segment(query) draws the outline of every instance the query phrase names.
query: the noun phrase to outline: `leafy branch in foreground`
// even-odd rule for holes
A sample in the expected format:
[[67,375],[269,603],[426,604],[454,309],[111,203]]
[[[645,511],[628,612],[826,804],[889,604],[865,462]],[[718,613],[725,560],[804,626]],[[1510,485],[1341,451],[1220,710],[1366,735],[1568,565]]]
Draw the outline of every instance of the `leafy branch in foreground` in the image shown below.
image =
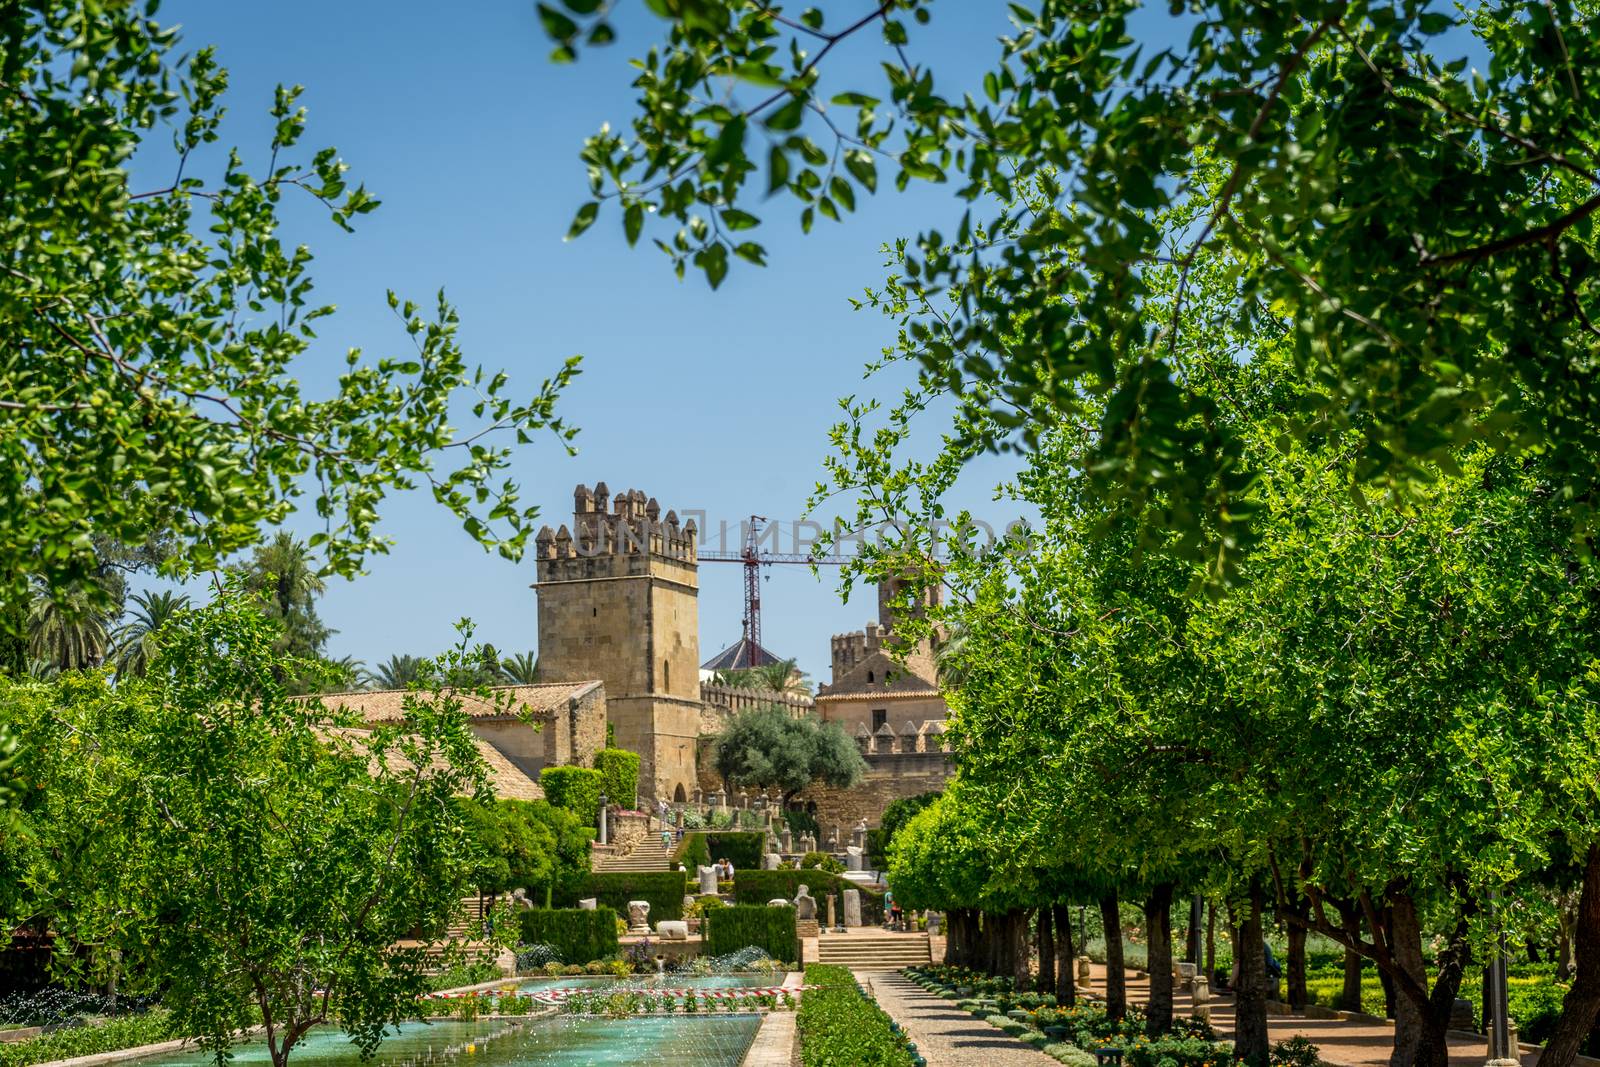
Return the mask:
[[[313,302],[310,250],[285,244],[278,215],[286,195],[310,196],[345,230],[379,203],[363,186],[350,184],[333,148],[304,152],[305,113],[295,88],[278,87],[271,109],[273,132],[258,170],[236,149],[217,157],[227,77],[209,48],[175,59],[176,31],[154,21],[155,4],[111,3],[88,9],[60,0],[27,0],[0,13],[0,203],[0,602],[20,603],[32,574],[54,595],[86,586],[95,569],[97,538],[136,544],[156,530],[171,534],[176,551],[163,566],[173,574],[213,568],[231,554],[255,544],[308,493],[324,526],[310,541],[326,555],[326,571],[350,576],[387,543],[375,533],[378,506],[391,491],[426,485],[484,547],[517,559],[536,509],[522,504],[508,470],[510,446],[547,431],[569,450],[575,431],[554,413],[558,396],[579,370],[574,357],[527,398],[513,398],[505,374],[468,365],[456,341],[457,316],[441,294],[429,313],[391,293],[387,299],[409,341],[407,353],[373,362],[352,349],[335,380],[304,391],[296,377],[309,370],[316,323],[334,308]],[[159,152],[153,133],[172,130],[173,179],[157,189],[132,187],[129,160]],[[475,421],[462,430],[449,421],[465,410]]]
[[[1233,313],[1246,319],[1268,308],[1288,324],[1299,391],[1284,430],[1301,441],[1350,434],[1353,483],[1413,496],[1473,440],[1503,451],[1540,450],[1579,542],[1600,523],[1596,221],[1600,203],[1600,11],[1592,0],[1533,0],[1444,11],[1418,0],[1352,0],[1246,5],[1206,0],[1173,8],[1188,36],[1157,50],[1129,35],[1145,3],[1039,0],[1011,5],[980,92],[964,93],[918,47],[939,32],[937,0],[885,0],[836,17],[799,5],[753,0],[656,0],[645,5],[667,20],[664,38],[637,60],[637,110],[630,127],[607,127],[583,147],[591,194],[572,227],[581,233],[612,203],[630,242],[651,231],[680,274],[692,264],[717,286],[735,259],[766,262],[754,201],[766,215],[791,202],[804,230],[818,217],[840,218],[881,183],[948,182],[972,205],[962,216],[932,221],[908,245],[898,268],[906,282],[954,298],[940,318],[910,310],[905,324],[928,384],[988,409],[989,418],[962,427],[981,448],[1032,447],[1056,425],[1094,418],[1103,433],[1086,476],[1102,497],[1155,528],[1184,534],[1172,547],[1226,579],[1242,550],[1240,442],[1173,359],[1198,264],[1212,251],[1230,257]],[[607,6],[572,0],[542,8],[563,60],[612,37]],[[881,45],[881,76],[839,73],[835,44],[876,35]],[[1176,288],[1154,300],[1149,279],[1158,267],[1175,271]],[[1174,226],[1166,212],[1199,199],[1205,211]],[[1485,71],[1450,56],[1485,51]]]

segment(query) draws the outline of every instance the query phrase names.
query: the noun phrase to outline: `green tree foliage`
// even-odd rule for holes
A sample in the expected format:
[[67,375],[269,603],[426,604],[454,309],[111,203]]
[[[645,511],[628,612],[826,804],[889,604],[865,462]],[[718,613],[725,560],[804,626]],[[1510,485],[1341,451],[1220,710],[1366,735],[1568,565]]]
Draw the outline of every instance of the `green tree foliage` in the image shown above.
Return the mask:
[[606,748],[598,751],[594,759],[595,767],[602,776],[602,789],[609,801],[626,809],[637,807],[640,758],[638,754],[622,749]]
[[[1283,416],[1287,434],[1348,433],[1359,441],[1346,472],[1355,483],[1418,489],[1470,439],[1504,450],[1544,448],[1548,477],[1580,534],[1594,531],[1600,427],[1595,411],[1595,216],[1600,207],[1600,14],[1592,0],[1472,5],[1457,10],[1406,0],[1244,6],[1208,0],[1183,7],[1185,38],[1157,52],[1130,36],[1149,4],[1040,0],[1012,5],[977,93],[922,57],[949,2],[895,0],[857,13],[751,0],[694,0],[656,6],[666,32],[636,59],[638,110],[630,127],[607,126],[582,148],[592,194],[572,224],[576,235],[606,212],[631,243],[650,233],[681,275],[691,265],[718,286],[736,259],[764,265],[763,223],[792,204],[805,231],[819,218],[839,220],[879,186],[951,182],[969,209],[929,224],[902,250],[900,281],[913,299],[901,323],[928,382],[962,400],[954,430],[991,447],[1036,440],[1058,424],[1093,421],[1100,430],[1077,477],[1150,530],[1188,533],[1167,546],[1225,578],[1249,538],[1250,473],[1240,464],[1241,438],[1174,360],[1178,331],[1194,320],[1192,270],[1212,250],[1234,254],[1231,292],[1239,315],[1270,305],[1290,325],[1295,377],[1306,386]],[[612,33],[610,7],[569,0],[541,8],[561,59]],[[1177,290],[1153,295],[1150,272],[1167,264],[1179,273]],[[1198,196],[1207,208],[1180,226],[1164,211]],[[1457,58],[1470,48],[1488,53],[1482,69]],[[858,62],[876,39],[882,65]],[[1035,184],[1038,204],[1013,195]]]
[[[426,486],[485,547],[519,558],[534,518],[505,474],[510,448],[490,432],[521,443],[546,430],[566,447],[573,433],[554,413],[556,397],[578,369],[571,360],[525,400],[512,398],[506,375],[469,365],[455,342],[456,314],[441,295],[432,315],[391,293],[405,353],[373,361],[352,350],[336,379],[307,393],[298,384],[320,320],[333,310],[314,301],[310,250],[282,237],[280,212],[291,195],[319,205],[342,230],[378,205],[364,186],[350,182],[334,149],[307,150],[298,87],[280,87],[270,103],[271,139],[251,150],[219,151],[227,76],[210,48],[180,49],[176,31],[159,23],[156,6],[121,0],[89,7],[59,0],[25,0],[0,11],[0,174],[7,193],[0,231],[7,269],[0,275],[0,327],[10,356],[0,367],[0,604],[24,602],[32,575],[54,596],[71,596],[96,572],[96,538],[137,545],[154,530],[170,536],[176,573],[214,568],[262,539],[307,492],[326,527],[310,539],[330,572],[349,575],[386,544],[375,532],[379,503],[393,490]],[[137,153],[145,169],[169,150],[170,180],[147,187],[133,184],[129,162]],[[450,422],[470,410],[474,422],[459,431]]]
[[586,827],[598,827],[599,805],[604,783],[602,772],[593,769],[569,766],[544,767],[540,773],[540,784],[549,803],[572,813]]
[[112,650],[111,658],[118,677],[143,676],[158,652],[160,631],[181,611],[189,608],[189,596],[168,591],[157,593],[137,593],[132,596],[132,617],[121,625],[111,636]]
[[368,675],[369,682],[375,687],[381,690],[396,690],[409,688],[423,680],[423,669],[426,661],[409,655],[397,654],[391,656]]
[[762,790],[777,789],[782,792],[784,804],[814,782],[840,788],[855,786],[866,774],[867,766],[857,747],[837,723],[825,723],[813,717],[793,717],[786,709],[771,706],[745,710],[732,717],[714,741],[713,758],[716,772],[734,786],[754,786]]
[[714,684],[737,688],[757,689],[777,692],[809,695],[812,691],[812,685],[805,673],[799,670],[796,660],[791,658],[770,663],[758,667],[716,671],[714,678]]
[[283,657],[279,625],[259,614],[254,599],[234,585],[207,608],[177,613],[162,630],[160,649],[145,677],[123,679],[113,688],[102,673],[67,672],[54,684],[0,680],[0,710],[22,739],[23,833],[5,835],[4,929],[38,918],[81,952],[55,957],[81,981],[121,978],[124,989],[161,990],[179,1031],[195,1035],[222,1060],[237,1032],[259,1022],[277,1067],[314,1025],[335,1023],[370,1051],[386,1027],[411,1015],[433,965],[425,949],[396,945],[417,933],[448,947],[448,930],[479,861],[451,800],[460,794],[488,800],[486,773],[458,695],[415,695],[407,700],[405,725],[370,727],[353,714],[291,697],[280,680],[314,668]]
[[480,893],[499,894],[522,888],[541,901],[552,897],[558,888],[588,872],[591,833],[573,813],[543,800],[529,801],[502,799],[487,804],[464,796],[455,802],[478,845],[483,863],[474,879]]
[[895,836],[912,817],[935,801],[941,794],[933,791],[912,796],[898,798],[887,805],[879,820],[879,826],[868,833],[869,851],[876,863],[885,863]]
[[104,590],[90,582],[54,594],[40,586],[36,587],[28,612],[26,647],[29,658],[58,670],[80,669],[97,666],[105,658],[109,639],[108,615]]
[[[1498,893],[1501,917],[1545,909],[1549,885],[1581,883],[1600,937],[1600,825],[1593,819],[1594,731],[1600,719],[1592,560],[1570,544],[1557,472],[1537,450],[1512,457],[1482,443],[1463,444],[1403,506],[1377,509],[1356,491],[1362,435],[1332,432],[1300,444],[1281,435],[1301,396],[1292,319],[1264,308],[1246,321],[1231,314],[1237,273],[1224,258],[1206,256],[1185,276],[1178,265],[1146,274],[1151,293],[1171,297],[1185,284],[1204,325],[1179,332],[1174,363],[1213,398],[1259,495],[1260,546],[1241,564],[1241,586],[1220,600],[1196,596],[1205,567],[1165,550],[1073,473],[1094,462],[1098,418],[1048,431],[1026,457],[1010,491],[1042,517],[1033,530],[991,548],[961,534],[961,517],[928,510],[969,455],[958,441],[927,464],[900,456],[909,410],[879,438],[840,434],[846,464],[909,529],[955,520],[938,567],[928,565],[933,545],[914,534],[867,567],[953,586],[947,606],[910,628],[961,627],[962,646],[948,655],[959,683],[947,687],[958,786],[902,829],[891,852],[891,882],[904,900],[994,911],[997,885],[1027,903],[1059,898],[1165,900],[1175,884],[1193,886],[1226,903],[1240,928],[1239,1054],[1260,1061],[1268,1050],[1259,978],[1259,924],[1274,917],[1298,931],[1316,929],[1372,961],[1396,989],[1396,1066],[1444,1063],[1448,1012],[1468,967],[1491,951],[1496,931],[1487,900]],[[1574,983],[1550,1060],[1568,1064],[1598,1002],[1589,984]]]
[[501,658],[500,671],[505,681],[511,684],[524,685],[531,685],[539,683],[538,660],[536,652],[528,651]]

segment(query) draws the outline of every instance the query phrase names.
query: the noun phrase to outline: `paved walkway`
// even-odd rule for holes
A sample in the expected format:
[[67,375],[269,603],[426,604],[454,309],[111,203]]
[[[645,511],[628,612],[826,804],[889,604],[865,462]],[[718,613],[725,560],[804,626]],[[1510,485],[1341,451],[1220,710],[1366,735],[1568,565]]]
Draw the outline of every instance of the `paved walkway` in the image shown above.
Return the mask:
[[898,973],[857,973],[857,978],[875,997],[881,1007],[902,1026],[931,1067],[1060,1067],[1056,1060],[1009,1036],[985,1022],[955,1008],[953,1002],[928,993]]

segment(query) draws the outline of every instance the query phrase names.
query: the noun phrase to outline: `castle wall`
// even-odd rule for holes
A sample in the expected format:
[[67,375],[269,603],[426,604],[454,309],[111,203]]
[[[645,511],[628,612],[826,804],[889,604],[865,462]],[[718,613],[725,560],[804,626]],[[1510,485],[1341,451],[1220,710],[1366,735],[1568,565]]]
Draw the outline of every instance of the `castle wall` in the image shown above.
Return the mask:
[[523,773],[537,783],[542,767],[552,765],[546,753],[546,736],[551,730],[550,724],[545,724],[542,729],[536,729],[534,725],[515,720],[480,720],[472,723],[473,733],[499,750]]
[[870,772],[862,783],[847,790],[817,785],[803,792],[796,800],[816,803],[816,815],[823,842],[837,828],[842,832],[839,840],[841,849],[849,840],[849,834],[863,818],[871,828],[878,826],[885,808],[894,800],[924,793],[942,791],[955,768],[943,753],[901,754],[867,757]]
[[949,715],[943,698],[938,693],[907,695],[885,693],[875,697],[862,698],[855,695],[843,698],[824,695],[817,698],[817,711],[825,721],[838,722],[848,735],[855,739],[864,727],[869,734],[874,731],[874,712],[881,711],[885,713],[887,723],[897,735],[903,732],[904,724],[909,721],[919,728],[929,720],[945,720]]

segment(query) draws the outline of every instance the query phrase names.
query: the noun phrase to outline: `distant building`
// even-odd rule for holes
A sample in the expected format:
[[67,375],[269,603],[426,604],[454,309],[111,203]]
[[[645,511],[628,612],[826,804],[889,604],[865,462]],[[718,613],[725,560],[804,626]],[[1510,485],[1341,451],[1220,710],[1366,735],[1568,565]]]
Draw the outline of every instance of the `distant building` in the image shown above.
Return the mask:
[[543,528],[536,537],[539,661],[541,677],[558,683],[597,679],[604,683],[608,721],[614,728],[616,745],[641,755],[640,796],[647,800],[687,800],[696,786],[696,743],[700,729],[696,530],[693,519],[681,526],[674,510],[663,514],[656,500],[635,489],[623,492],[612,501],[604,481],[591,488],[579,484],[574,493],[573,527]]

